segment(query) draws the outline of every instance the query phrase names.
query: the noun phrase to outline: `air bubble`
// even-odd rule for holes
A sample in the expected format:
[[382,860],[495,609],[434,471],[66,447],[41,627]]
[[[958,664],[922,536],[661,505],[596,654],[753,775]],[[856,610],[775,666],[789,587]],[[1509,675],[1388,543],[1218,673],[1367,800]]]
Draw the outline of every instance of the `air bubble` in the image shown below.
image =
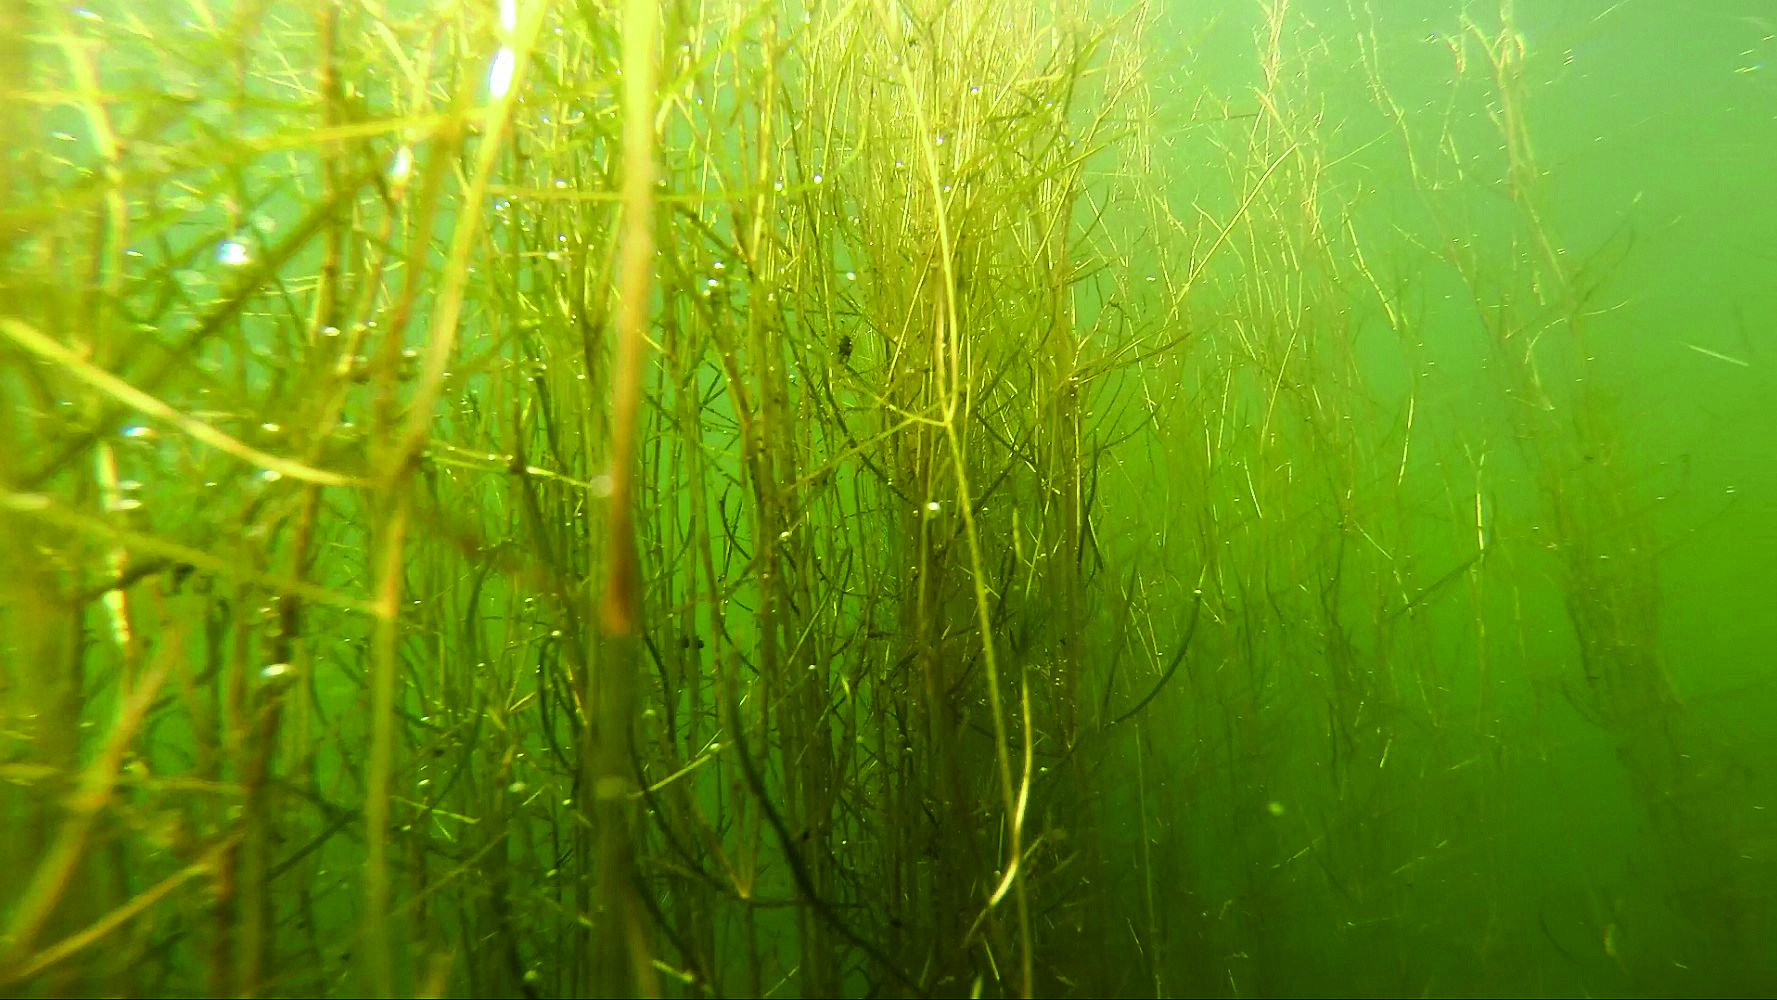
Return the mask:
[[502,47],[496,55],[489,72],[488,90],[490,98],[497,99],[503,98],[511,88],[516,69],[516,55],[510,47]]
[[239,240],[232,239],[223,242],[218,246],[217,261],[225,266],[236,267],[245,265],[250,260],[246,245]]

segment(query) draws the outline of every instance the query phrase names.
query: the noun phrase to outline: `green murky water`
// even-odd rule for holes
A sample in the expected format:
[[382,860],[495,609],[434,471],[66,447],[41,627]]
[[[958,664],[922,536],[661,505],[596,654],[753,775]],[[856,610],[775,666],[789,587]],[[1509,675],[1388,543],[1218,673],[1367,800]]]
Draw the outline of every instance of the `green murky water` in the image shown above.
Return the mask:
[[70,4],[16,0],[0,11],[0,778],[0,992],[9,995],[822,996],[1767,995],[1777,983],[1777,796],[1774,788],[1777,508],[1776,16],[1752,0],[1665,4],[1102,4],[281,0]]

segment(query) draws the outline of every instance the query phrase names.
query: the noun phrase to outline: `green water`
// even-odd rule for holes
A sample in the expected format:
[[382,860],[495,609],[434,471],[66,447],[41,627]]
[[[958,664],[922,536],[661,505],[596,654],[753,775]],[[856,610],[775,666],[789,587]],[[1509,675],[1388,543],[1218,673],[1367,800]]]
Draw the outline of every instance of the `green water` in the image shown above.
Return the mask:
[[285,0],[62,4],[13,0],[0,15],[0,617],[0,995],[824,996],[1767,995],[1777,987],[1777,583],[1777,192],[1777,16],[1758,3],[1072,3]]

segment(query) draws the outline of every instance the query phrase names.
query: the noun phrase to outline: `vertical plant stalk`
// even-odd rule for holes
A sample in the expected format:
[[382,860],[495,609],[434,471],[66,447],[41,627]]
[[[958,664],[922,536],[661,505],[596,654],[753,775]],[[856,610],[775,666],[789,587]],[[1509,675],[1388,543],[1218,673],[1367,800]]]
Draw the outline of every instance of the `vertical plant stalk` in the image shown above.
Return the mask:
[[634,524],[638,423],[647,323],[654,276],[655,88],[659,10],[654,0],[626,0],[622,13],[623,125],[622,233],[618,267],[616,362],[612,372],[611,491],[605,524],[604,573],[597,614],[609,650],[587,674],[597,721],[592,794],[598,845],[595,991],[612,995],[658,995],[635,888],[626,761],[640,646],[641,584]]
[[[942,285],[939,290],[942,302],[935,339],[934,371],[942,412],[941,426],[948,448],[956,489],[956,509],[963,525],[993,733],[996,768],[1006,822],[1005,855],[1000,881],[986,905],[994,908],[1011,888],[1015,904],[1020,956],[1020,996],[1032,996],[1034,971],[1025,881],[1021,872],[1023,813],[1029,790],[1029,771],[1014,785],[983,555],[973,512],[973,501],[966,469],[967,456],[958,429],[959,416],[966,421],[971,387],[966,385],[956,272],[946,190],[937,156],[934,133],[920,102],[912,103],[926,182],[930,184]],[[919,92],[907,63],[900,65],[908,93]]]
[[654,146],[654,90],[657,11],[645,0],[626,0],[623,21],[624,113],[622,207],[623,217],[618,276],[616,363],[612,375],[611,494],[606,526],[607,564],[598,612],[600,625],[609,637],[631,637],[639,631],[640,587],[634,531],[635,476],[637,428],[649,302],[653,284],[655,151]]
[[[408,482],[430,435],[447,363],[454,352],[472,252],[484,236],[481,213],[547,6],[541,1],[532,3],[515,23],[504,27],[494,66],[510,66],[510,71],[483,109],[480,144],[442,272],[415,385],[398,428],[394,418],[394,384],[402,346],[400,325],[389,329],[379,370],[378,439],[387,443],[376,449],[374,465],[382,478],[372,530],[373,609],[376,620],[371,652],[371,739],[366,778],[363,967],[365,991],[372,996],[389,996],[395,992],[389,921],[388,835],[394,762],[395,713],[404,545],[413,504]],[[419,232],[407,265],[410,275],[421,271],[428,244]],[[444,128],[460,127],[453,118]]]
[[[106,321],[113,303],[120,301],[130,214],[123,182],[123,148],[106,106],[92,49],[79,41],[65,14],[58,13],[58,31],[72,81],[81,97],[80,112],[86,121],[103,170],[106,190],[98,223],[99,232],[88,286],[94,290],[81,312],[93,357],[102,364],[111,354]],[[134,673],[136,653],[125,587],[106,592],[103,603],[114,638],[123,656],[126,681]],[[96,473],[102,501],[113,510],[119,497],[115,457],[109,444],[102,441],[95,450]],[[106,552],[106,568],[112,576],[120,576],[128,569],[128,553],[115,546]]]

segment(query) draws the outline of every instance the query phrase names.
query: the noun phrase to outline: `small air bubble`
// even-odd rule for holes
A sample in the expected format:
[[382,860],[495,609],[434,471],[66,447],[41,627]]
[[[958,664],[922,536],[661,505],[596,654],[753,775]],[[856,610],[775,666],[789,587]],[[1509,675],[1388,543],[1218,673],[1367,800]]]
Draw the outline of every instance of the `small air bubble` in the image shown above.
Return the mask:
[[488,91],[490,98],[497,99],[503,98],[510,89],[516,71],[516,55],[510,47],[502,47],[496,55],[489,73]]
[[218,262],[226,266],[236,267],[245,265],[249,259],[247,247],[242,241],[232,239],[223,242],[218,246],[217,258]]

